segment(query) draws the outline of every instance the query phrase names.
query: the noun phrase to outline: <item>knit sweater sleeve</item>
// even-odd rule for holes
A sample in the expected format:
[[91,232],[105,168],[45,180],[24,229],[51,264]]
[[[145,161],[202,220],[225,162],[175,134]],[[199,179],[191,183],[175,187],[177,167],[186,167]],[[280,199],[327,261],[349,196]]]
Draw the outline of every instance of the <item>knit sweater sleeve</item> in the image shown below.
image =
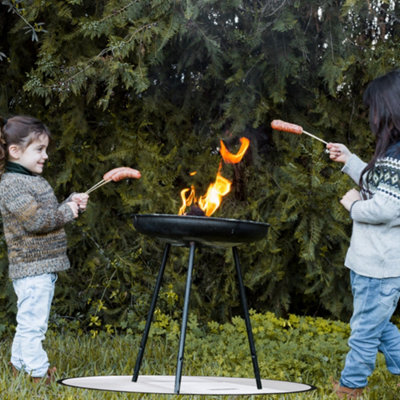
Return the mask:
[[71,209],[66,203],[58,204],[54,194],[49,184],[45,193],[39,193],[40,200],[31,189],[19,181],[15,181],[13,186],[8,187],[8,191],[2,193],[5,206],[10,213],[23,225],[27,232],[36,233],[45,233],[57,230],[63,227],[65,224],[74,219],[73,213]]
[[400,160],[389,158],[385,158],[379,161],[379,173],[375,172],[372,178],[376,188],[371,198],[354,203],[351,209],[351,218],[355,221],[371,224],[387,224],[392,221],[397,220],[400,216]]
[[343,172],[350,176],[357,185],[359,184],[360,177],[363,170],[366,166],[367,164],[354,154],[352,154],[342,169],[342,173]]
[[378,192],[373,198],[367,200],[354,202],[351,212],[351,217],[354,221],[371,224],[387,224],[400,217],[400,200],[393,199],[388,196]]

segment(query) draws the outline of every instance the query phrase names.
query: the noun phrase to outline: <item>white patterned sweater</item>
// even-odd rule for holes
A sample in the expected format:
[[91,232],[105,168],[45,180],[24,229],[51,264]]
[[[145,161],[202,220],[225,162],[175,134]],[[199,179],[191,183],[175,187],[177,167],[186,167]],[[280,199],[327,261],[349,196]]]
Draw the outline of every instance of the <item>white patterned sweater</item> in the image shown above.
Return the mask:
[[[350,244],[344,264],[359,275],[376,278],[400,277],[400,155],[389,151],[390,156],[378,160],[368,180],[368,188],[370,193],[367,199],[355,202],[350,211],[350,215],[353,221],[353,229]],[[361,173],[366,164],[353,154],[342,169],[348,175],[358,184]]]

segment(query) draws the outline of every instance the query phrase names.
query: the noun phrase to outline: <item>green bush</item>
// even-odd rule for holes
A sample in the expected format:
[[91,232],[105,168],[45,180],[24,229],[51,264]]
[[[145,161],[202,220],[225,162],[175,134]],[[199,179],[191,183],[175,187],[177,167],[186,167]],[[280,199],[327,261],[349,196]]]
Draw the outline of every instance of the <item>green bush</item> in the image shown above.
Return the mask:
[[[299,394],[268,396],[244,396],[249,399],[310,399],[327,400],[336,398],[332,393],[330,378],[338,379],[347,352],[348,324],[338,321],[292,315],[282,319],[271,313],[260,314],[252,311],[251,318],[256,348],[262,379],[281,380],[316,385],[316,391]],[[79,326],[72,325],[64,326],[52,324],[44,344],[52,364],[57,366],[57,378],[110,375],[133,375],[134,368],[144,322],[137,333],[128,332],[123,335],[102,331],[92,337],[84,333]],[[191,314],[189,319],[183,365],[183,375],[202,376],[254,377],[244,321],[239,317],[222,324],[212,321],[205,325],[200,324],[195,315]],[[7,338],[0,343],[1,364],[0,383],[1,398],[5,400],[28,399],[53,399],[68,400],[77,398],[92,399],[167,399],[171,396],[115,393],[85,390],[62,386],[55,383],[48,387],[33,385],[25,375],[12,378],[8,364],[11,341]],[[140,374],[145,375],[175,375],[180,327],[176,320],[157,311],[146,347]],[[369,380],[369,391],[365,394],[364,400],[392,400],[397,397],[398,379],[386,370],[384,357],[379,353],[376,368]],[[220,399],[220,396],[184,396],[189,399]],[[233,400],[237,396],[227,396],[221,398]]]

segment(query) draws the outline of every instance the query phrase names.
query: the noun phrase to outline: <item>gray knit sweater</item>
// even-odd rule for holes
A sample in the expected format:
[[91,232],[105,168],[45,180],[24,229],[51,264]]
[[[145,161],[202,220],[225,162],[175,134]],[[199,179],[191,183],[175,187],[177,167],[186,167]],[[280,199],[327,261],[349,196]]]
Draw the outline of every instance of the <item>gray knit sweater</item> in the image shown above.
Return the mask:
[[6,173],[2,175],[0,182],[0,209],[8,251],[9,267],[9,275],[11,279],[15,279],[47,273],[57,272],[68,269],[70,265],[66,252],[67,248],[66,236],[63,226],[68,222],[73,220],[73,212],[66,202],[59,204],[51,187],[45,179],[39,176],[31,176],[18,173]]
[[[369,189],[371,193],[367,199],[353,203],[350,214],[353,221],[353,229],[350,246],[346,255],[345,265],[360,275],[376,278],[400,277],[400,159],[396,157],[385,157],[377,161],[369,181]],[[357,183],[366,164],[353,153],[342,170],[347,174]]]

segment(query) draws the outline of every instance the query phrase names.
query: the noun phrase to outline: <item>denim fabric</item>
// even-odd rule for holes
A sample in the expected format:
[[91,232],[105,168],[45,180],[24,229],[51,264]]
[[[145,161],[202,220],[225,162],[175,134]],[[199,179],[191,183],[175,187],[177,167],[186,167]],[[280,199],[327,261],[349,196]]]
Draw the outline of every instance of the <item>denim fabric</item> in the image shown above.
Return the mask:
[[17,304],[18,309],[17,314],[17,327],[12,346],[11,357],[11,362],[16,369],[25,371],[33,377],[41,377],[46,376],[49,366],[48,357],[42,346],[42,341],[44,340],[47,329],[50,310],[54,292],[57,274],[51,273],[17,279],[13,281],[14,289],[18,299]]
[[352,388],[358,388],[367,386],[367,378],[374,371],[377,352],[379,351],[384,354],[388,370],[392,373],[398,375],[400,374],[400,333],[397,327],[390,322],[391,317],[395,310],[400,296],[400,278],[389,278],[379,279],[362,276],[351,270],[351,281],[353,296],[353,315],[350,321],[351,333],[349,343],[350,350],[346,357],[345,366],[341,374],[340,385]]

